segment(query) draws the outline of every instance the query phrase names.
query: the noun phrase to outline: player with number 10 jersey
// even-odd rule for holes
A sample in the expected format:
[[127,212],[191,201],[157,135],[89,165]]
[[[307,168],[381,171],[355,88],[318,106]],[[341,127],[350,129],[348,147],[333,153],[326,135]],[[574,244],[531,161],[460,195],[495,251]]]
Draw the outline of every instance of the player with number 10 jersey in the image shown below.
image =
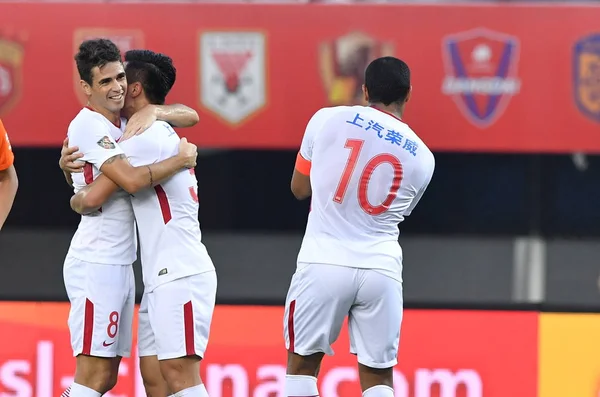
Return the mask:
[[402,249],[398,242],[399,234],[398,226],[414,209],[430,182],[434,169],[434,158],[432,152],[401,118],[411,90],[408,66],[397,58],[385,57],[372,61],[366,72],[365,97],[371,106],[342,106],[320,109],[309,121],[300,147],[292,180],[292,190],[298,199],[313,196],[305,234],[287,298],[284,323],[284,335],[289,354],[285,396],[317,396],[316,376],[323,354],[334,354],[331,345],[337,338],[344,320],[348,315],[351,352],[357,355],[362,388],[365,397],[393,397],[391,368],[396,364],[402,317]]

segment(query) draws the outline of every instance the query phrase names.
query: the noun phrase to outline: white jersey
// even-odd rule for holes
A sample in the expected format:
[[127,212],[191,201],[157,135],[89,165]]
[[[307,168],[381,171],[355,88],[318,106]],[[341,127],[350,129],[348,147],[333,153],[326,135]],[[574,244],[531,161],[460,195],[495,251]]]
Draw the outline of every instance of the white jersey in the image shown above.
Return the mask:
[[[197,180],[192,169],[179,172],[170,178],[151,188],[138,192],[131,198],[140,237],[143,279],[146,294],[160,285],[179,278],[214,270],[213,264],[202,242],[198,214]],[[170,158],[178,153],[180,139],[170,125],[161,121],[156,121],[146,132],[120,143],[132,166],[142,166],[158,162]]]
[[[106,201],[99,211],[82,217],[69,249],[69,255],[89,262],[112,265],[130,265],[135,261],[137,256],[136,249],[137,245],[132,207],[127,193],[120,189]],[[72,174],[73,184],[75,193],[85,186],[92,183],[101,173],[100,169],[106,160],[123,153],[117,142],[122,135],[125,123],[122,118],[120,128],[114,125],[101,114],[84,107],[73,120],[68,129],[69,146],[79,146],[79,152],[85,155],[79,160],[86,162],[83,173]]]
[[306,231],[298,257],[299,266],[308,263],[332,264],[351,267],[376,269],[402,282],[402,251],[398,241],[399,234],[398,225],[415,207],[430,182],[435,166],[433,154],[415,133],[401,120],[389,114],[371,107],[357,106],[339,106],[319,110],[308,123],[299,154],[306,161],[311,161],[310,176],[312,191],[312,201]]

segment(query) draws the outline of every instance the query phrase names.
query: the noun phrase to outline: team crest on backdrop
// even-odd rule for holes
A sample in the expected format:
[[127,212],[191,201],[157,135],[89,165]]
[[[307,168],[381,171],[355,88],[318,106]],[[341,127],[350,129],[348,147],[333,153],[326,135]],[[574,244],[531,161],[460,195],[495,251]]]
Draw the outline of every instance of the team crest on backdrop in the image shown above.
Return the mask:
[[0,115],[7,113],[18,101],[21,95],[22,87],[22,66],[24,54],[23,45],[19,42],[0,37]]
[[594,34],[582,38],[575,43],[573,51],[573,90],[575,102],[579,110],[587,117],[600,123],[600,34]]
[[479,28],[446,36],[443,40],[442,47],[445,76],[442,87],[442,92],[452,98],[465,118],[479,128],[489,127],[501,117],[513,96],[518,94],[521,86],[521,81],[518,76],[518,70],[520,51],[520,45],[517,37],[483,28]]
[[321,43],[319,49],[319,66],[321,79],[330,105],[365,105],[362,90],[365,70],[369,63],[376,58],[384,56],[393,56],[393,43],[380,41],[362,32],[351,32],[332,41]]
[[231,125],[239,125],[266,105],[267,100],[266,83],[266,38],[264,33],[256,31],[225,32],[215,31],[207,31],[200,34],[199,44],[200,48],[200,100],[203,107]]
[[[142,31],[130,29],[89,28],[91,29],[80,29],[74,32],[73,51],[73,55],[77,53],[80,45],[83,41],[100,38],[105,38],[110,40],[115,43],[120,50],[123,57],[126,51],[134,49],[142,49],[144,46],[144,37]],[[87,98],[81,88],[79,74],[75,62],[73,62],[74,68],[74,90],[81,105],[85,106],[87,102]]]

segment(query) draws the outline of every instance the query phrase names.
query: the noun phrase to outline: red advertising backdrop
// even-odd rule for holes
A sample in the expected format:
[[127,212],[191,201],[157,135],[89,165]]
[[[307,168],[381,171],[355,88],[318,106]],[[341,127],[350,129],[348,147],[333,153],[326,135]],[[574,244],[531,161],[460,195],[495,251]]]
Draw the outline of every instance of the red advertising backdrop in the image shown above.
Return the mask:
[[[537,395],[538,314],[533,312],[429,311],[407,310],[403,326],[399,364],[395,369],[395,397],[531,397]],[[270,397],[280,395],[285,379],[286,353],[284,349],[282,329],[283,308],[272,307],[219,306],[215,311],[209,346],[202,367],[202,375],[210,397]],[[0,303],[0,395],[17,395],[23,397],[56,397],[71,382],[74,369],[67,326],[68,303]],[[326,358],[320,374],[319,387],[323,397],[342,397],[359,395],[355,357],[348,353],[348,336],[345,329],[334,347],[336,355]],[[107,397],[140,397],[145,396],[135,357],[123,360],[118,384]]]
[[406,60],[412,69],[413,95],[404,119],[431,147],[439,151],[563,152],[580,151],[600,153],[600,6],[529,5],[370,5],[114,4],[49,4],[1,3],[0,8],[0,112],[15,146],[60,145],[69,123],[81,106],[73,59],[76,46],[85,38],[104,36],[111,38],[123,49],[145,47],[172,55],[178,70],[178,80],[169,99],[201,110],[201,124],[181,133],[203,147],[250,148],[297,148],[309,117],[323,106],[359,103],[363,71],[370,58],[392,54]]

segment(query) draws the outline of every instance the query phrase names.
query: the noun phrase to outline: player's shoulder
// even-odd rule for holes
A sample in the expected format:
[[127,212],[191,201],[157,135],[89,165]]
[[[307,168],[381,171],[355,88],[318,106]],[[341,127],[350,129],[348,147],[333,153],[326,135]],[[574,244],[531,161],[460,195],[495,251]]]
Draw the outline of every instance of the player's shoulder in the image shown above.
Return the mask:
[[172,140],[178,142],[179,142],[179,138],[171,125],[163,121],[155,121],[147,130],[121,143],[128,146],[142,143],[146,145],[161,145]]
[[178,139],[177,133],[170,124],[164,121],[157,120],[150,126],[148,130],[140,135],[141,136],[147,134],[148,137],[152,136],[154,139],[167,140],[176,138]]
[[337,115],[347,114],[354,113],[359,110],[360,106],[334,106],[330,107],[325,107],[318,110],[313,116],[313,118],[326,118],[333,117]]
[[356,113],[357,110],[352,106],[335,106],[331,107],[325,107],[320,109],[314,113],[309,123],[309,129],[320,129],[327,124],[334,122],[338,119],[342,120],[341,119],[352,114]]
[[69,126],[69,132],[72,132],[84,130],[88,130],[92,128],[106,128],[106,124],[104,116],[94,111],[90,110],[86,108],[82,108],[78,114],[74,118],[71,122]]

